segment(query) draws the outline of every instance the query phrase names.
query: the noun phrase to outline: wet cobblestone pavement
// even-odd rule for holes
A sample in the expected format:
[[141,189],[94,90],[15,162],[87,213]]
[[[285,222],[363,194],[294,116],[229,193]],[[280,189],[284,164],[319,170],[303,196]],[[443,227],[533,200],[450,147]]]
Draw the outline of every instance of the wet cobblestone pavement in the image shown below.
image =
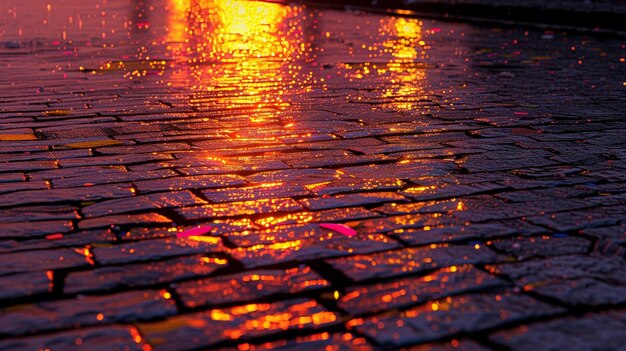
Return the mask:
[[[626,137],[626,42],[621,38],[510,28],[478,27],[467,24],[235,0],[191,1],[51,1],[49,6],[34,0],[4,0],[0,18],[0,350],[396,350],[619,350],[626,341]],[[353,237],[346,227],[319,226],[324,223],[340,223],[358,232]]]

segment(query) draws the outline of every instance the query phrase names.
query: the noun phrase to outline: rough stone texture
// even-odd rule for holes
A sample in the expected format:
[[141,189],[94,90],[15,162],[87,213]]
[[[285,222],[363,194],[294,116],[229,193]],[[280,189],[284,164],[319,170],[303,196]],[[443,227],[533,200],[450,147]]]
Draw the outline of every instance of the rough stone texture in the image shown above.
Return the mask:
[[294,351],[306,349],[309,350],[318,350],[349,351],[353,350],[364,351],[370,351],[375,349],[365,338],[356,336],[350,333],[331,333],[326,332],[307,336],[303,336],[288,340],[281,340],[258,345],[250,344],[237,345],[239,349],[244,349],[248,348],[251,351],[271,350],[290,351]]
[[84,297],[76,299],[36,303],[32,305],[23,305],[9,309],[4,309],[0,318],[0,323],[3,335],[23,335],[46,331],[69,328],[75,326],[83,326],[152,319],[162,317],[176,313],[176,308],[172,300],[167,300],[157,293],[151,291],[116,294],[100,297]]
[[338,302],[338,306],[348,313],[358,315],[385,311],[409,306],[445,296],[452,295],[474,290],[475,291],[488,290],[506,285],[505,282],[469,266],[453,266],[432,273],[422,277],[409,277],[371,285],[357,286],[348,288]]
[[198,198],[188,191],[181,191],[179,192],[159,193],[142,196],[98,202],[97,204],[84,207],[82,210],[83,215],[88,218],[141,210],[152,210],[162,208],[171,208],[202,204],[207,202]]
[[112,326],[89,328],[26,338],[8,338],[0,341],[0,349],[8,351],[33,350],[56,350],[79,351],[83,350],[104,351],[144,351],[148,345],[143,342],[135,327]]
[[548,296],[573,305],[597,305],[618,304],[626,301],[626,269],[621,258],[612,258],[593,256],[577,256],[562,256],[545,259],[509,264],[498,265],[491,268],[493,272],[506,275],[514,280],[521,287],[525,290]]
[[139,324],[139,329],[150,344],[154,346],[155,350],[182,350],[205,347],[224,342],[230,339],[238,339],[244,335],[248,338],[265,336],[289,330],[314,329],[327,325],[337,323],[338,319],[335,313],[327,311],[313,300],[297,299],[270,304],[251,304],[220,310],[215,309],[208,311],[174,317],[161,322],[145,324]]
[[292,241],[282,242],[278,242],[271,244],[262,244],[249,247],[245,247],[234,249],[229,252],[234,258],[241,262],[247,267],[255,267],[279,263],[294,261],[318,260],[323,258],[327,258],[357,254],[364,254],[396,248],[401,245],[381,235],[374,234],[365,236],[365,235],[353,238],[348,238],[339,234],[331,234],[325,237],[300,239]]
[[93,251],[96,260],[103,264],[128,263],[132,262],[158,260],[163,258],[179,256],[202,253],[208,253],[217,252],[223,250],[220,238],[216,237],[200,237],[206,240],[184,240],[177,238],[170,238],[140,241],[105,247],[97,247]]
[[44,272],[35,272],[31,273],[16,274],[4,276],[0,276],[0,300],[7,300],[15,298],[26,297],[33,295],[44,294],[50,292],[52,287],[50,276]]
[[70,249],[58,249],[54,250],[47,250],[29,251],[27,258],[23,252],[8,253],[0,255],[0,275],[12,273],[38,271],[43,271],[53,269],[75,267],[83,266],[88,264],[86,258],[83,254],[82,250],[78,251]]
[[[490,22],[444,21],[403,13],[347,11],[288,3],[241,1],[98,0],[94,2],[3,0],[0,18],[0,298],[3,307],[0,349],[186,350],[401,349],[415,350],[564,349],[568,340],[584,349],[618,349],[626,291],[626,236],[625,67],[622,6],[615,1],[463,0],[417,0],[408,4],[431,14],[490,18]],[[358,232],[352,237],[319,226],[323,223],[341,223]],[[543,18],[560,27],[528,25]],[[207,226],[202,234],[188,236],[184,231]],[[377,2],[394,8],[400,1]],[[353,0],[371,7],[370,0]]]
[[180,298],[187,307],[194,307],[206,305],[218,305],[231,302],[239,302],[258,299],[275,294],[295,294],[302,291],[318,289],[330,286],[328,282],[305,266],[301,266],[284,270],[255,270],[233,275],[227,275],[196,281],[185,282],[177,285],[176,290]]
[[593,313],[574,318],[561,318],[545,322],[541,322],[497,333],[491,337],[493,341],[505,345],[512,350],[531,350],[544,351],[566,349],[573,346],[580,350],[620,350],[626,341],[624,330],[626,326],[626,313],[623,309],[604,313]]
[[407,310],[399,314],[377,316],[363,319],[357,319],[347,323],[357,330],[373,338],[378,344],[387,346],[408,344],[433,340],[460,333],[471,333],[531,317],[546,316],[559,312],[563,309],[545,304],[521,295],[505,294],[498,295],[465,295],[436,300],[419,307]]
[[224,268],[229,264],[223,259],[200,256],[186,256],[167,260],[119,266],[110,266],[79,272],[69,273],[64,282],[64,291],[71,294],[76,293],[104,291],[132,287],[147,287],[158,284],[174,282],[183,279],[199,277],[211,274],[217,270]]
[[490,263],[496,261],[496,255],[490,250],[483,246],[466,246],[432,245],[430,247],[416,248],[410,248],[388,252],[334,259],[328,261],[334,268],[340,270],[347,276],[356,281],[366,280],[383,277],[388,277],[429,270],[441,267],[456,265],[483,263]]
[[475,341],[469,340],[456,340],[446,343],[436,343],[421,345],[412,347],[405,349],[408,351],[487,351],[491,349],[481,345]]

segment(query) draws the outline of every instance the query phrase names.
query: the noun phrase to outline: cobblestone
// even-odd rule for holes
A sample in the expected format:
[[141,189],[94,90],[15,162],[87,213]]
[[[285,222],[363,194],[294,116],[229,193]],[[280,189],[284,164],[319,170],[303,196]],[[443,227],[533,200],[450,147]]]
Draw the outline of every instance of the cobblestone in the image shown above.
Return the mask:
[[573,345],[582,350],[604,349],[609,350],[617,350],[621,348],[626,340],[623,332],[625,325],[624,310],[614,311],[616,312],[588,314],[578,318],[566,318],[545,322],[536,323],[526,327],[521,327],[508,331],[495,334],[491,337],[497,343],[506,345],[512,350],[551,350],[567,348]]
[[177,286],[176,290],[185,305],[191,308],[206,305],[218,305],[235,302],[243,302],[247,300],[254,300],[276,294],[293,294],[303,291],[327,287],[331,285],[305,265],[293,268],[281,270],[256,270],[234,275],[229,275],[182,283]]
[[96,260],[103,264],[127,263],[134,262],[155,260],[163,258],[194,254],[224,251],[219,237],[201,237],[205,240],[191,241],[186,241],[179,239],[167,238],[163,239],[147,240],[125,243],[125,244],[97,247],[93,250]]
[[626,272],[620,259],[579,255],[575,256],[561,256],[552,258],[495,266],[494,270],[515,280],[517,284],[525,290],[551,297],[572,305],[592,305],[616,304],[624,301],[625,291],[624,283],[626,279]]
[[0,300],[19,298],[48,293],[52,287],[52,283],[49,276],[44,272],[33,272],[31,273],[16,274],[4,276],[0,276]]
[[409,277],[372,285],[357,286],[346,290],[345,295],[340,298],[338,302],[339,307],[351,314],[360,315],[397,309],[425,302],[450,295],[454,295],[470,291],[488,290],[507,285],[507,283],[476,269],[469,265],[463,266],[452,266],[421,277]]
[[373,338],[378,344],[387,346],[408,344],[423,341],[429,341],[438,339],[446,335],[453,335],[459,333],[470,333],[493,327],[525,318],[551,315],[560,312],[561,308],[551,306],[521,295],[505,294],[498,295],[464,295],[435,300],[425,305],[404,311],[401,315],[379,316],[363,319],[357,319],[347,323],[357,330]]
[[148,345],[142,342],[141,338],[137,338],[139,334],[134,327],[111,326],[109,327],[103,327],[89,328],[41,336],[25,338],[7,338],[0,342],[0,347],[4,350],[10,351],[29,350],[50,349],[52,350],[57,349],[71,351],[78,351],[86,349],[97,351],[142,351]]
[[366,351],[373,350],[372,345],[368,343],[366,338],[358,337],[350,333],[335,333],[331,334],[326,332],[324,333],[300,337],[290,340],[284,340],[257,345],[244,344],[237,347],[244,348],[249,347],[250,351],[271,350],[278,350],[285,351],[292,350],[294,351],[304,349],[329,349],[341,351],[347,351],[351,350]]
[[[313,329],[338,322],[336,314],[326,310],[313,300],[297,299],[270,304],[252,304],[220,310],[216,309],[187,316],[181,315],[161,322],[139,325],[140,330],[150,344],[154,346],[156,350],[183,350],[193,348],[208,347],[217,343],[239,338],[244,334],[248,337],[256,337],[265,336],[289,330]],[[209,324],[211,328],[206,328]]]
[[391,277],[415,272],[426,271],[441,267],[477,263],[491,263],[497,259],[495,253],[483,246],[476,245],[454,246],[446,244],[445,245],[432,245],[428,247],[416,248],[410,248],[388,252],[335,259],[328,261],[333,267],[341,271],[347,276],[356,281],[385,277]]
[[78,293],[116,290],[126,288],[147,287],[165,283],[170,283],[185,279],[206,276],[229,265],[224,259],[196,255],[176,258],[153,262],[103,267],[86,271],[69,273],[64,282],[64,292],[71,294]]
[[126,322],[164,317],[175,313],[176,309],[172,301],[167,301],[157,293],[147,291],[145,292],[132,292],[102,297],[87,297],[71,300],[37,303],[33,305],[26,305],[8,310],[4,309],[0,321],[3,326],[2,334],[21,335],[66,328],[76,325],[86,326],[116,322]]
[[[0,350],[108,350],[477,350],[568,349],[619,350],[623,344],[626,285],[626,183],[624,59],[623,6],[614,1],[536,0],[447,0],[387,1],[384,6],[420,12],[346,11],[324,7],[324,0],[306,4],[231,0],[198,1],[148,0],[50,1],[46,6],[30,1],[5,0],[0,23]],[[343,224],[358,233],[350,237],[320,224]],[[368,0],[345,0],[344,4],[373,6]],[[202,235],[185,234],[203,226]]]

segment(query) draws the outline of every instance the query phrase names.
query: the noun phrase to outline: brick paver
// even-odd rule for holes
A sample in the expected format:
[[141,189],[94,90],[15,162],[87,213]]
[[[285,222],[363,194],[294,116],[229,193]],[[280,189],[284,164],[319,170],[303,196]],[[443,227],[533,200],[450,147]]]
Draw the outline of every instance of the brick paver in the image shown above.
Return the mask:
[[[0,350],[232,350],[381,350],[548,350],[578,347],[582,350],[618,350],[624,343],[626,280],[626,136],[626,44],[624,37],[515,26],[500,27],[239,0],[185,1],[142,1],[50,2],[7,0],[0,16]],[[358,232],[351,237],[318,226],[323,222],[342,223]],[[199,226],[210,226],[202,236],[176,235]]]

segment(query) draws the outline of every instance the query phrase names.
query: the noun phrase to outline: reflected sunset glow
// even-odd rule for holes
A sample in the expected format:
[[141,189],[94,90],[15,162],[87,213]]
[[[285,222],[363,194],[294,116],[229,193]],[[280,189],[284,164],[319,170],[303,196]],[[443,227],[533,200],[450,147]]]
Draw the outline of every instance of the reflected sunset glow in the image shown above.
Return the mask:
[[291,104],[285,96],[286,89],[309,90],[312,74],[302,73],[302,65],[311,52],[310,45],[303,41],[303,8],[270,3],[235,0],[186,1],[172,0],[168,20],[168,32],[166,39],[175,57],[182,57],[185,65],[177,75],[186,74],[185,80],[173,79],[187,85],[194,93],[190,103],[204,110],[217,107],[208,104],[205,98],[218,96],[217,105],[222,108],[246,108],[258,113],[250,118],[251,122],[261,122],[267,109],[282,111]]

